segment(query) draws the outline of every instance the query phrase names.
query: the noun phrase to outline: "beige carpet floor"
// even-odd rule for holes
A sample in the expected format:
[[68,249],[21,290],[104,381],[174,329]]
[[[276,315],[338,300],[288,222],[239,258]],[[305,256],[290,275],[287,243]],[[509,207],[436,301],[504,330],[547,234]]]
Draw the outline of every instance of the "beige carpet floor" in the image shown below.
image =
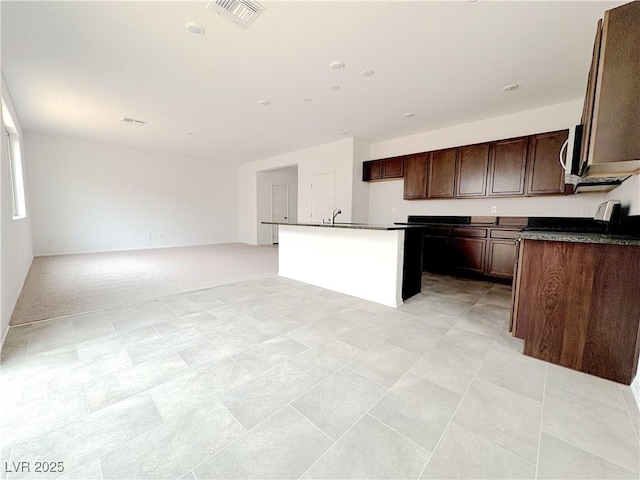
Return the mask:
[[254,246],[237,243],[174,248],[39,257],[34,259],[11,321],[12,326],[45,319],[155,299],[159,297],[192,291],[240,281],[277,276],[278,262],[277,248],[266,246]]

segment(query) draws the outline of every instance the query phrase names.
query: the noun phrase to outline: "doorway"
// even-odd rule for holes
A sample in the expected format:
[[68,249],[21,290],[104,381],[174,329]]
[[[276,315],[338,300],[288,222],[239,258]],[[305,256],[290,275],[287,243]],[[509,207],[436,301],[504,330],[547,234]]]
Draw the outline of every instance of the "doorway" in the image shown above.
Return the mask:
[[274,221],[292,223],[296,223],[298,219],[298,165],[292,165],[258,172],[256,177],[257,185],[257,203],[256,207],[257,215],[257,244],[262,245],[278,245],[278,227],[261,223]]
[[[272,184],[271,204],[272,205],[271,212],[271,221],[276,222],[283,222],[288,223],[289,214],[288,209],[288,197],[289,190],[287,185]],[[278,244],[278,225],[272,225],[272,244]]]

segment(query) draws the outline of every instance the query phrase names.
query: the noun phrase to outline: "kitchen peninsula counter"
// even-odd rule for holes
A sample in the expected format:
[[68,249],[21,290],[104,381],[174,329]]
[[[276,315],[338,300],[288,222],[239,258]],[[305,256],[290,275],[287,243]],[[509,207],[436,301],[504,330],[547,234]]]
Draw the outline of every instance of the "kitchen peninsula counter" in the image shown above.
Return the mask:
[[334,224],[263,222],[263,224],[278,225],[278,235],[279,275],[285,277],[392,307],[397,307],[406,299],[420,292],[421,282],[422,229],[404,225],[373,225],[358,223],[338,223]]
[[298,222],[294,223],[280,222],[270,222],[266,221],[261,224],[302,226],[309,227],[332,228],[354,229],[367,230],[381,230],[385,231],[392,230],[401,230],[409,228],[417,228],[417,226],[411,226],[406,224],[382,225],[377,225],[361,223],[343,223],[337,222],[333,224],[327,223],[310,223]]

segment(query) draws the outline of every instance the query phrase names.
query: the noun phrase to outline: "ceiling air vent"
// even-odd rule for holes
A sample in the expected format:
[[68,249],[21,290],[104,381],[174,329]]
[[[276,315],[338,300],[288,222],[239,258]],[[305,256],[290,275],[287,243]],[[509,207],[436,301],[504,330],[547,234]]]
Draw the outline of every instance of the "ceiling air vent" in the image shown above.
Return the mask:
[[245,29],[261,14],[265,7],[256,1],[252,0],[213,0],[208,3],[207,8],[210,8],[219,14],[228,18],[242,28]]
[[143,126],[147,123],[145,121],[139,120],[134,119],[126,117],[122,117],[120,120],[121,122],[128,123],[132,125],[139,126]]

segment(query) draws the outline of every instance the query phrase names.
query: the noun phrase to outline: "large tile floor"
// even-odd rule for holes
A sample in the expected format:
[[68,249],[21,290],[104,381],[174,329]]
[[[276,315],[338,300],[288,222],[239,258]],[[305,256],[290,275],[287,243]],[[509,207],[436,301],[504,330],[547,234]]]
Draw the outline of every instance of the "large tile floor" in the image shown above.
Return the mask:
[[[131,478],[196,479],[219,478],[491,478],[639,478],[639,414],[628,387],[521,356],[522,344],[505,330],[511,291],[506,286],[425,274],[422,293],[396,310],[278,277],[239,283],[139,304],[11,328],[2,353],[0,438],[3,476],[10,478],[53,478],[101,479]],[[63,462],[63,473],[34,473],[37,462]],[[18,465],[29,465],[31,472],[18,471]]]

